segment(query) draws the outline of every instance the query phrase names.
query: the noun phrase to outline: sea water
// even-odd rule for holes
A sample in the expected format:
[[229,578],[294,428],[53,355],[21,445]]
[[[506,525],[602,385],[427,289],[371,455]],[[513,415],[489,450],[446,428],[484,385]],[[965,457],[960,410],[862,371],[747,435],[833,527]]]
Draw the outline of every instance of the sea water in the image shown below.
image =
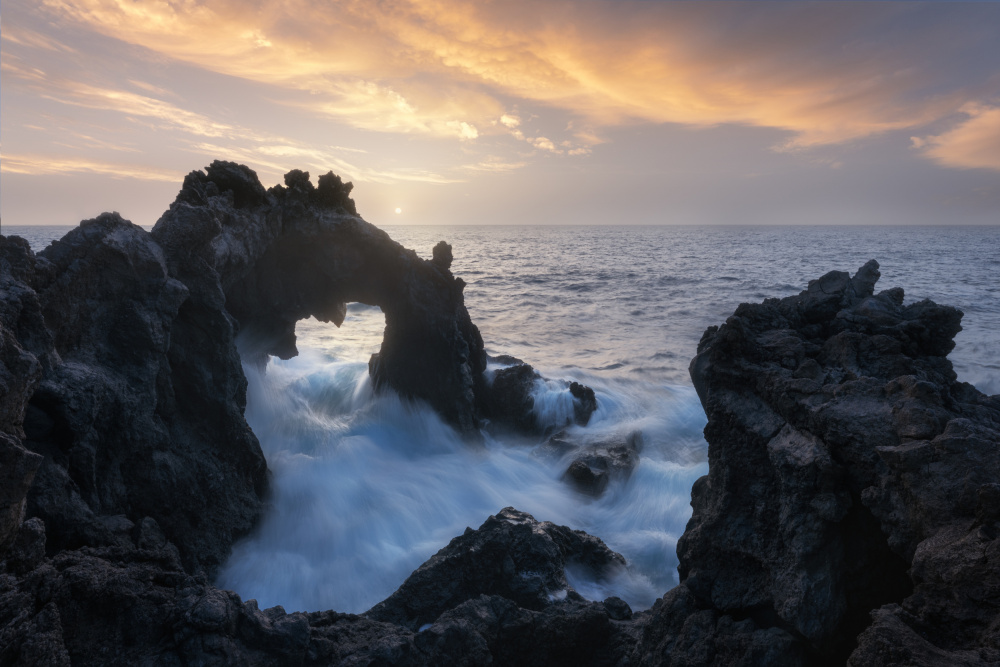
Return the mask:
[[[428,407],[372,390],[365,363],[380,344],[384,320],[379,308],[352,303],[341,329],[309,319],[297,325],[299,356],[288,361],[271,360],[263,374],[248,367],[248,420],[260,440],[273,475],[268,510],[256,531],[238,544],[216,582],[266,606],[280,604],[289,610],[363,611],[393,592],[409,573],[453,538],[509,504],[544,519],[595,534],[628,559],[628,569],[610,581],[593,581],[577,571],[567,573],[578,592],[594,600],[617,594],[639,610],[677,583],[675,547],[690,515],[690,485],[707,471],[704,415],[686,371],[705,327],[724,322],[739,303],[792,295],[829,270],[854,271],[870,258],[878,259],[883,276],[876,289],[904,286],[907,303],[926,298],[961,308],[966,314],[951,357],[959,377],[989,394],[1000,393],[1000,227],[427,227],[385,226],[393,238],[427,258],[440,239],[454,244],[453,272],[466,281],[465,302],[491,354],[511,354],[531,363],[548,378],[577,380],[595,389],[599,407],[587,427],[572,427],[571,437],[593,440],[641,431],[644,443],[638,467],[627,481],[614,482],[599,499],[579,494],[560,479],[569,461],[537,455],[538,441],[486,437],[484,447],[470,447]],[[566,394],[541,386],[535,400],[543,419],[556,420]],[[67,229],[4,227],[3,233],[24,235],[38,249]]]

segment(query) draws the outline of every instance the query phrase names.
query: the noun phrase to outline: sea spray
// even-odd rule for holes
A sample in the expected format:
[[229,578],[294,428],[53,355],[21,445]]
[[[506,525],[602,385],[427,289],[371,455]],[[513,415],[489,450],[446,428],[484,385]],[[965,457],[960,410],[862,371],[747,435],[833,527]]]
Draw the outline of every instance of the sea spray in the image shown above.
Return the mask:
[[533,446],[486,437],[482,446],[470,445],[426,406],[372,391],[365,364],[332,361],[317,352],[306,351],[288,362],[271,361],[265,373],[246,367],[249,382],[247,418],[261,442],[273,474],[271,506],[258,529],[238,546],[216,582],[266,606],[280,604],[289,610],[364,611],[393,592],[413,570],[468,526],[476,527],[504,506],[512,505],[537,517],[596,534],[627,558],[630,567],[609,581],[594,582],[573,571],[567,575],[582,595],[599,598],[615,594],[641,610],[676,583],[675,544],[690,514],[690,484],[707,470],[700,431],[705,421],[693,389],[589,376],[582,378],[598,391],[598,410],[587,427],[572,426],[568,435],[579,438],[640,429],[646,442],[638,466],[628,481],[612,484],[599,499],[581,495],[560,479],[567,461],[537,456]]

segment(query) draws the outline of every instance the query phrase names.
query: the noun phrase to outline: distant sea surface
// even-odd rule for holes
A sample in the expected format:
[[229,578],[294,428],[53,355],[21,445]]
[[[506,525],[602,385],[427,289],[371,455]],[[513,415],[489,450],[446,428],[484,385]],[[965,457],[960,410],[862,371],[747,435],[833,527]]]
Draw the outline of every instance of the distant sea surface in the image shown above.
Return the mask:
[[[629,559],[629,570],[612,581],[589,581],[584,573],[571,573],[570,581],[583,595],[597,600],[613,593],[644,609],[676,582],[676,542],[690,516],[690,487],[707,469],[703,413],[686,370],[705,327],[723,323],[739,304],[795,294],[829,270],[854,271],[874,257],[883,275],[875,290],[904,287],[908,303],[928,298],[966,313],[951,358],[959,377],[991,395],[1000,391],[1000,227],[573,227],[567,226],[445,227],[383,226],[394,239],[427,258],[440,239],[453,244],[453,273],[466,281],[465,302],[491,353],[523,358],[549,378],[580,380],[596,389],[599,407],[588,427],[570,428],[570,435],[586,442],[641,431],[645,443],[637,470],[627,482],[615,484],[598,500],[577,494],[559,479],[567,464],[534,455],[538,442],[488,439],[484,451],[473,451],[428,409],[372,392],[365,363],[380,344],[384,320],[380,309],[352,303],[341,329],[309,319],[298,326],[300,356],[287,362],[271,362],[263,376],[249,369],[248,421],[260,439],[274,476],[272,507],[256,532],[238,545],[217,582],[265,605],[282,604],[288,609],[361,612],[391,593],[409,573],[467,526],[475,527],[506,504],[598,536]],[[37,251],[71,228],[3,226],[3,233],[25,236]],[[559,402],[561,388],[538,386],[535,404],[550,417]]]
[[[543,368],[574,368],[610,376],[690,385],[687,366],[706,327],[724,322],[739,303],[793,295],[806,288],[807,282],[832,270],[853,272],[871,258],[880,262],[882,277],[875,290],[904,287],[908,303],[926,298],[961,309],[965,314],[951,359],[960,378],[989,394],[1000,393],[1000,226],[956,227],[739,227],[565,226],[455,227],[384,225],[394,240],[428,258],[435,243],[443,239],[454,245],[453,273],[467,281],[466,305],[483,334],[489,353],[510,353]],[[351,323],[338,330],[316,322],[303,322],[298,329],[302,344],[334,348],[360,360],[378,349],[384,324],[380,315],[366,318],[356,306]],[[37,251],[73,227],[4,226],[3,234],[24,236]]]

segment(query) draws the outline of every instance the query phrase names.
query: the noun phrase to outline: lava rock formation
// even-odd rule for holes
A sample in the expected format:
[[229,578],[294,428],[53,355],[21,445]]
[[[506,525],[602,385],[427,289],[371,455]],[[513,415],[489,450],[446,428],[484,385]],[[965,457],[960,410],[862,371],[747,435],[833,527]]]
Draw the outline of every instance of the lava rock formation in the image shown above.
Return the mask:
[[[150,234],[112,213],[84,223],[36,256],[22,239],[0,237],[0,664],[336,664],[853,665],[1000,664],[1000,401],[957,381],[947,356],[963,314],[928,301],[905,305],[901,288],[874,293],[879,266],[871,261],[854,276],[832,271],[797,296],[741,306],[722,326],[708,329],[691,364],[692,379],[708,416],[709,473],[692,488],[693,515],[678,545],[680,583],[649,610],[635,613],[620,599],[586,602],[567,583],[565,566],[585,567],[597,580],[621,571],[623,560],[596,538],[506,508],[454,540],[414,573],[394,594],[364,615],[267,609],[211,585],[210,576],[262,513],[267,491],[267,465],[244,417],[246,384],[240,361],[295,354],[294,322],[310,315],[339,325],[348,300],[380,305],[386,315],[385,341],[369,366],[375,383],[427,402],[466,434],[504,413],[523,421],[533,370],[514,370],[502,394],[488,379],[482,340],[463,305],[461,280],[450,274],[451,248],[440,244],[426,262],[357,216],[348,185],[329,173],[314,188],[304,172],[290,172],[283,185],[266,191],[247,167],[219,162],[188,176],[177,199]],[[578,420],[597,408],[593,393],[577,387]]]

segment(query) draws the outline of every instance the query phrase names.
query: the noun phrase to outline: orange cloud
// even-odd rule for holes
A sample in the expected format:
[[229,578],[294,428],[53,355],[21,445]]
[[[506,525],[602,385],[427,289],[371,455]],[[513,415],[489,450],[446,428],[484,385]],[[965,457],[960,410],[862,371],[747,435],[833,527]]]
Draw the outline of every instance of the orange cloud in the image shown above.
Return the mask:
[[1000,171],[1000,106],[971,103],[960,110],[969,117],[950,130],[939,135],[921,138],[916,136],[911,139],[915,148],[922,149],[924,154],[944,166],[967,169],[980,168]]
[[[401,168],[379,169],[357,165],[343,159],[343,153],[366,153],[359,149],[302,142],[236,125],[216,122],[207,117],[153,97],[119,89],[95,86],[47,74],[41,69],[24,67],[12,59],[3,63],[3,69],[16,81],[21,81],[40,97],[67,105],[117,113],[192,137],[174,142],[176,146],[211,159],[223,155],[254,165],[266,177],[278,182],[289,169],[305,166],[321,172],[333,169],[357,181],[386,183],[405,182],[451,183],[462,180],[425,170]],[[161,170],[143,170],[132,166],[116,169],[113,164],[74,158],[58,158],[49,156],[42,158],[24,157],[14,158],[8,170],[12,173],[61,173],[86,170],[121,177],[133,175],[137,178],[159,180],[165,172]],[[137,149],[60,127],[61,140],[52,142],[65,147],[138,152]],[[475,138],[475,127],[459,125],[453,129],[456,135]],[[142,82],[130,81],[138,87],[161,95],[167,92]],[[68,144],[66,139],[75,139],[77,145]]]
[[[778,148],[791,150],[852,140],[888,131],[919,127],[952,114],[971,98],[959,85],[935,92],[926,72],[913,62],[935,48],[928,35],[894,36],[887,45],[864,34],[867,26],[902,27],[915,10],[895,3],[657,3],[404,0],[323,2],[306,0],[42,0],[49,10],[84,24],[104,34],[216,72],[282,87],[295,93],[292,104],[366,130],[417,133],[472,141],[506,133],[544,150],[581,154],[597,141],[550,140],[507,111],[510,98],[582,119],[591,136],[600,129],[637,122],[674,123],[702,127],[728,123],[782,129],[791,134]],[[142,99],[121,100],[142,106]]]
[[60,156],[28,155],[18,155],[4,154],[0,163],[0,172],[14,174],[47,175],[74,173],[85,173],[106,175],[117,178],[125,178],[176,183],[183,179],[184,174],[180,172],[143,166]]

